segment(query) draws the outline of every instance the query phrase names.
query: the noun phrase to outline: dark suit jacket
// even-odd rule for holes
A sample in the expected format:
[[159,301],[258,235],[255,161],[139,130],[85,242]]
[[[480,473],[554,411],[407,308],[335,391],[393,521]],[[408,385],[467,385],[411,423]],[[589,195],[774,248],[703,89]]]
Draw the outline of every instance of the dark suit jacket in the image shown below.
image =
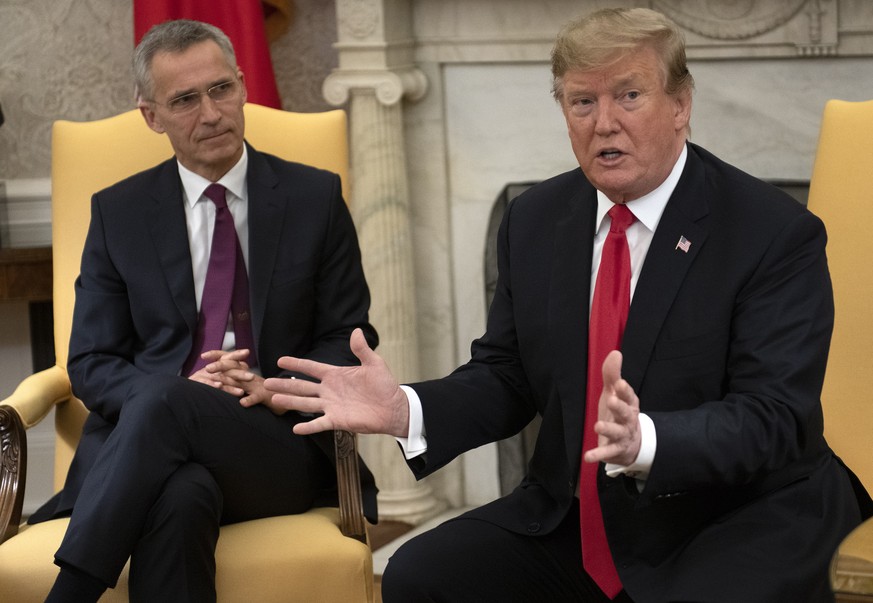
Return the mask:
[[[610,546],[625,588],[635,601],[802,601],[826,579],[827,564],[841,537],[859,522],[858,504],[846,473],[823,439],[820,394],[832,327],[833,306],[822,223],[790,197],[728,165],[691,144],[687,164],[656,231],[634,294],[623,342],[623,375],[639,394],[641,409],[655,421],[658,446],[652,470],[641,494],[632,478],[600,475],[599,490]],[[445,379],[413,385],[421,397],[428,440],[427,455],[410,463],[417,475],[426,476],[466,450],[516,433],[538,412],[543,422],[526,478],[513,493],[471,513],[520,534],[546,534],[555,528],[570,507],[578,481],[586,384],[588,313],[596,192],[578,169],[543,182],[516,199],[507,210],[498,237],[498,284],[484,336],[472,344],[472,360]],[[691,243],[687,253],[676,247],[681,235]]]
[[[93,195],[91,223],[83,254],[82,273],[76,282],[76,300],[68,364],[73,390],[90,411],[63,491],[34,515],[34,522],[69,512],[100,447],[114,427],[129,392],[140,380],[154,374],[177,374],[190,352],[198,319],[181,183],[175,158]],[[357,363],[347,344],[353,328],[361,327],[372,346],[379,340],[368,320],[369,292],[363,273],[355,229],[342,195],[339,176],[248,149],[249,276],[253,332],[263,377],[279,376],[277,359],[287,354],[343,365]],[[368,516],[375,517],[375,488],[370,472],[363,467],[365,506]],[[332,439],[318,442],[332,454]]]

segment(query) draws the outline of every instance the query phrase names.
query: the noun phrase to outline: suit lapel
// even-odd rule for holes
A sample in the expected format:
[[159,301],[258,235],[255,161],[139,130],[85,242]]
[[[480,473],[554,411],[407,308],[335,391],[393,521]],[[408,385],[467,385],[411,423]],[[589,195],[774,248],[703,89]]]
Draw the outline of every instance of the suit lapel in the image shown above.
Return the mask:
[[552,348],[555,380],[560,395],[569,467],[577,466],[580,458],[582,440],[580,436],[584,422],[587,359],[588,317],[590,294],[590,273],[592,261],[592,243],[596,213],[596,192],[581,176],[575,191],[569,198],[566,217],[558,222],[555,229],[554,250],[548,303],[550,340],[556,343]]
[[149,227],[167,284],[177,308],[192,332],[196,329],[197,313],[186,221],[181,184],[175,159],[171,159],[158,167],[156,184],[151,193],[152,201],[146,214]]
[[249,276],[253,332],[256,343],[260,341],[268,294],[282,232],[287,205],[285,196],[278,191],[279,178],[267,162],[263,155],[248,146],[249,161],[247,178],[249,213]]
[[[688,159],[682,176],[665,208],[645,260],[630,309],[622,346],[623,358],[622,375],[638,392],[642,388],[646,368],[649,364],[655,342],[688,270],[706,241],[708,228],[704,219],[709,212],[705,189],[705,175],[703,163],[690,145]],[[689,243],[685,251],[677,245],[683,239]]]

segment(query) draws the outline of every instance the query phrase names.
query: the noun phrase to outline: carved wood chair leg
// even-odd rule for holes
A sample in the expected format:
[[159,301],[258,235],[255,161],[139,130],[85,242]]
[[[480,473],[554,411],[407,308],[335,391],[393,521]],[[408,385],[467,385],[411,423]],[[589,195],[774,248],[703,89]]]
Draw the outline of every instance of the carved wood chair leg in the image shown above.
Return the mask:
[[13,408],[3,405],[0,409],[0,544],[18,533],[23,505],[27,460],[26,430],[18,414]]

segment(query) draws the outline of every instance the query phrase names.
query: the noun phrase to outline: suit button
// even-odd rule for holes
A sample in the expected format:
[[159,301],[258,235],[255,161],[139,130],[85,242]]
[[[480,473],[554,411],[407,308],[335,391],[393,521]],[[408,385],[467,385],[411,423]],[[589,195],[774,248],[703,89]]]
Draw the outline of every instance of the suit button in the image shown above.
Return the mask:
[[541,524],[537,522],[532,522],[528,524],[527,529],[528,533],[532,534],[538,532],[541,528]]

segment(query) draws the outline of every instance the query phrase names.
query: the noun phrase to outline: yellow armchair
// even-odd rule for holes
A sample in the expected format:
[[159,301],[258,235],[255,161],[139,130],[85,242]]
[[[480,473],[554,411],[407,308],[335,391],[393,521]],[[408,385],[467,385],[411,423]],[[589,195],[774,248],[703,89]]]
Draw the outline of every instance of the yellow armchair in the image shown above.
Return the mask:
[[[155,165],[173,154],[168,139],[149,130],[137,109],[103,120],[81,123],[58,121],[53,126],[52,155],[53,292],[56,365],[26,378],[10,397],[0,402],[0,585],[0,601],[43,601],[58,572],[52,561],[69,519],[58,519],[30,526],[20,526],[26,467],[26,429],[38,423],[55,407],[56,439],[54,482],[56,491],[62,487],[88,411],[73,395],[65,368],[74,301],[74,285],[90,217],[90,195],[134,173]],[[335,432],[340,508],[317,508],[303,514],[262,519],[222,527],[216,553],[217,571],[216,584],[219,601],[335,602],[344,603],[373,601],[372,557],[362,510],[355,437],[347,432]],[[302,115],[249,104],[245,108],[247,140],[257,149],[290,160],[317,166],[340,174],[348,201],[348,148],[345,112],[337,111]],[[100,601],[127,601],[127,568],[115,589],[108,591]]]
[[[871,144],[873,140],[873,101],[851,102],[832,100],[825,107],[809,193],[808,208],[824,220],[828,233],[827,251],[835,298],[835,323],[822,399],[825,416],[825,435],[832,448],[858,476],[868,491],[873,491],[873,451],[870,444],[873,431],[873,315],[869,310],[873,292],[873,269],[870,264],[873,253],[873,178]],[[831,579],[838,601],[873,600],[873,520],[869,520],[853,532],[838,549],[831,567]]]

